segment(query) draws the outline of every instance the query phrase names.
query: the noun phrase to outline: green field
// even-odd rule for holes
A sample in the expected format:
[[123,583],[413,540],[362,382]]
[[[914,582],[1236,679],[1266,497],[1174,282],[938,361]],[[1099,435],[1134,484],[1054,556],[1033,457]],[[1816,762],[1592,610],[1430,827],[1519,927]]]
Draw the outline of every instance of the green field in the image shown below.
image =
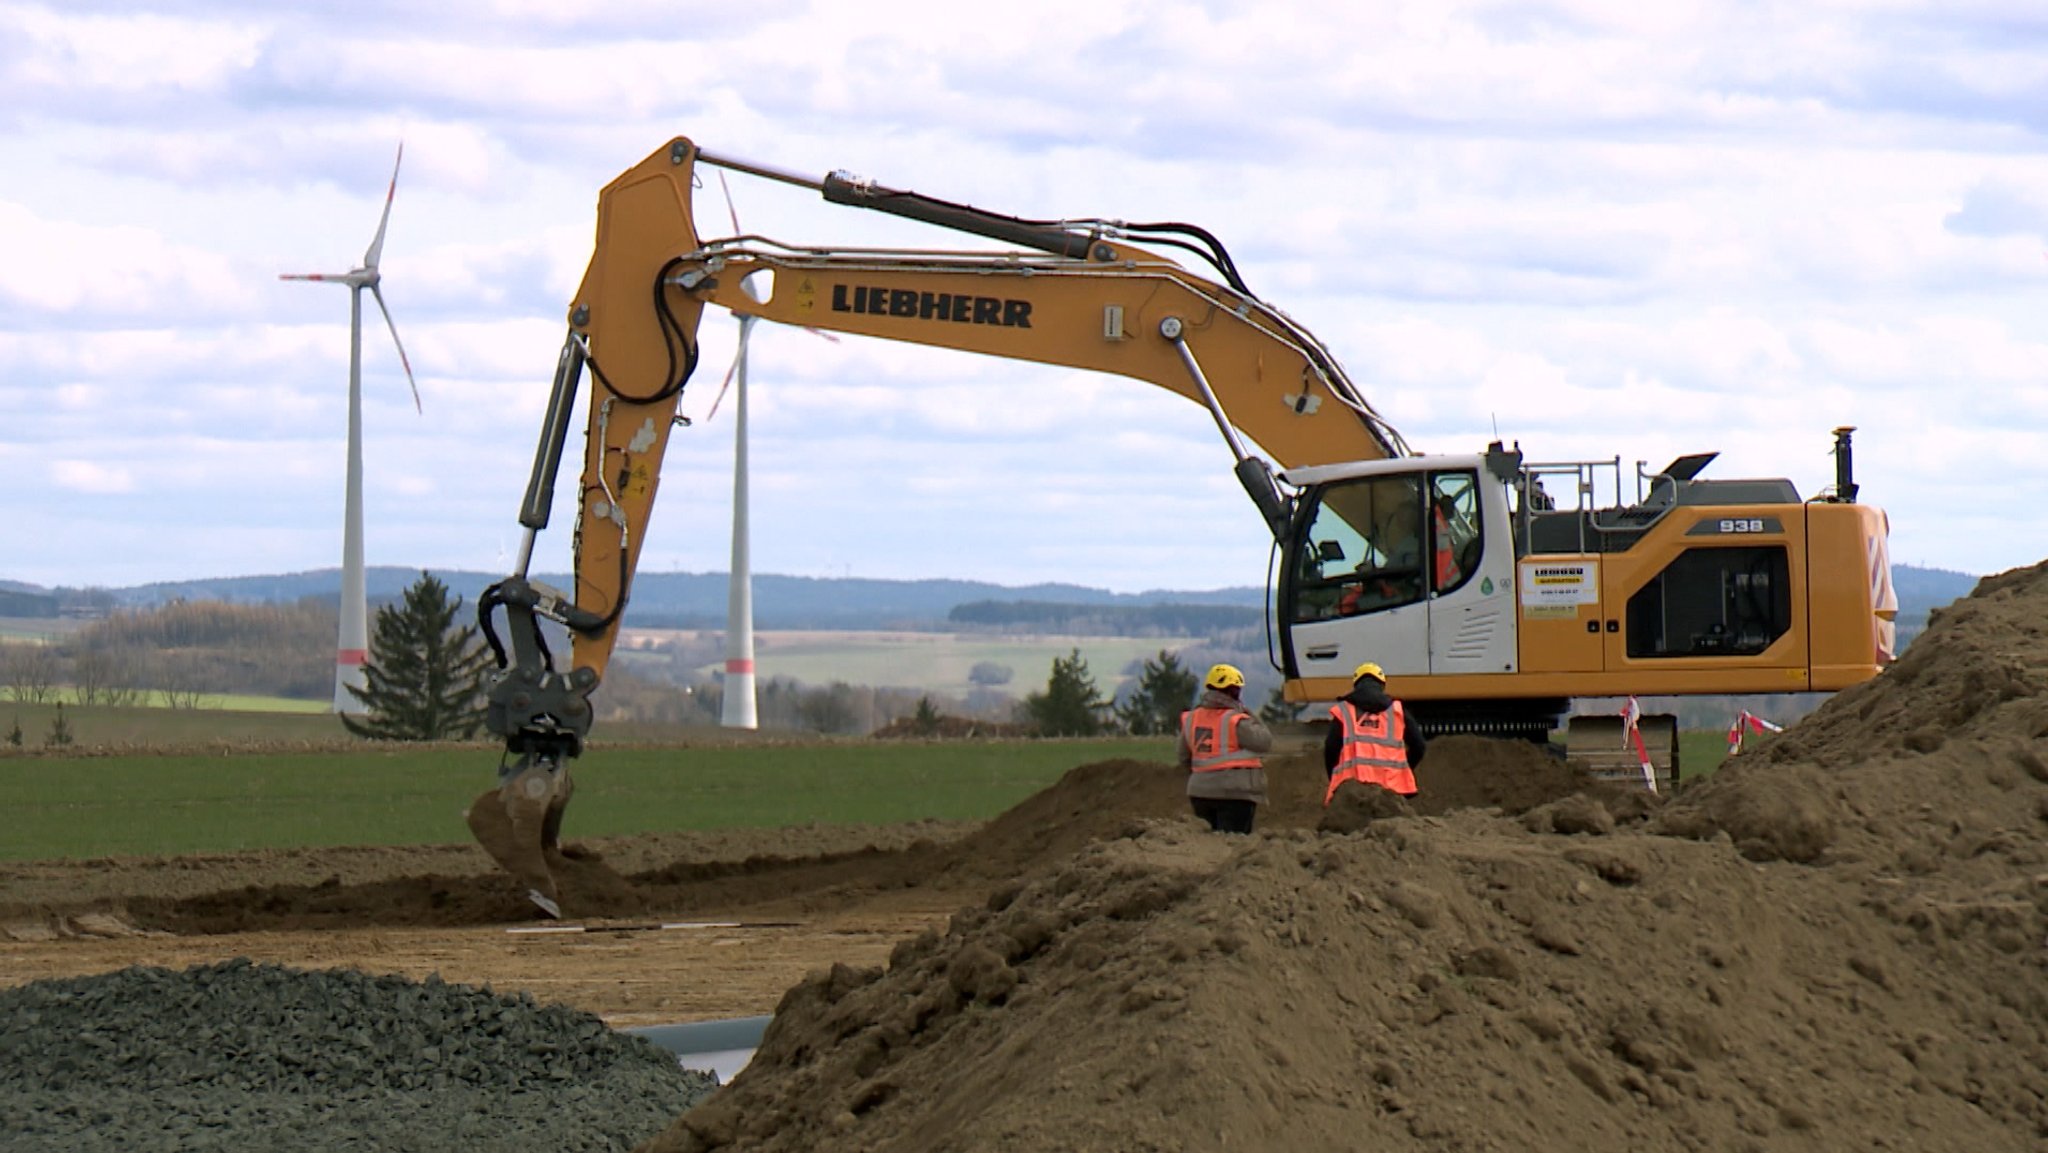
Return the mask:
[[[0,756],[0,784],[9,800],[0,860],[196,853],[279,847],[459,843],[468,838],[459,813],[494,781],[500,750],[492,743],[380,746],[348,737],[331,715],[192,709],[65,708],[77,744],[67,751],[42,751],[56,712],[51,706],[0,704],[0,734],[18,722],[25,736],[20,753]],[[1170,739],[893,742],[615,724],[576,766],[578,792],[569,835],[587,837],[689,829],[987,819],[1044,787],[1076,765],[1118,757],[1164,761],[1173,755]],[[1681,764],[1688,779],[1711,772],[1725,758],[1725,738],[1718,732],[1682,732]]]
[[[1185,637],[1145,638],[1121,637],[1004,636],[979,633],[859,632],[765,632],[756,635],[757,675],[762,679],[788,677],[815,688],[837,682],[881,688],[901,688],[963,696],[977,688],[969,677],[976,664],[991,662],[1011,669],[1011,681],[991,687],[1018,698],[1044,688],[1054,662],[1077,648],[1102,694],[1113,696],[1129,663],[1155,657],[1162,649],[1177,652],[1199,642]],[[626,647],[614,658],[627,667],[656,658]],[[701,665],[693,671],[706,676],[723,667],[722,659]],[[640,634],[660,638],[662,632]]]
[[[351,739],[324,703],[268,698],[208,697],[197,708],[80,706],[67,703],[61,712],[77,747],[168,745],[337,742]],[[0,737],[19,726],[26,750],[40,749],[48,743],[58,711],[51,705],[0,701]]]
[[[35,859],[194,853],[280,847],[466,842],[461,811],[495,781],[496,750],[479,744],[326,751],[192,755],[26,756],[0,758],[0,785],[10,799],[0,859]],[[577,793],[567,835],[587,837],[689,829],[987,819],[1041,789],[1076,765],[1112,758],[1171,759],[1171,743],[1162,739],[1105,741],[720,743],[703,747],[595,748],[576,764]]]

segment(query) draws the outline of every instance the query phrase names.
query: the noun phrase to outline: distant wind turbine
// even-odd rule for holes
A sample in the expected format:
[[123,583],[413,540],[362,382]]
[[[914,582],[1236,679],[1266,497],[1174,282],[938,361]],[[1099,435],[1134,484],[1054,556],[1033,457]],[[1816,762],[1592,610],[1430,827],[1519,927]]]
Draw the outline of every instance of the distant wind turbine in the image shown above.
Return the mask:
[[[707,424],[716,411],[728,387],[735,384],[735,451],[732,536],[729,581],[727,646],[721,721],[723,727],[752,730],[758,727],[751,585],[748,460],[747,356],[750,333],[758,318],[743,314],[739,315],[739,338],[735,358],[706,417]],[[735,238],[743,233],[723,171],[719,175]],[[762,301],[752,277],[741,282],[741,290],[757,303]],[[835,336],[810,327],[811,332],[837,343]]]
[[756,317],[741,315],[739,343],[733,367],[737,385],[735,400],[735,452],[731,554],[729,583],[727,646],[721,722],[723,727],[752,730],[758,727],[752,611],[748,503],[748,453],[747,344]]
[[381,294],[379,264],[403,152],[401,141],[379,225],[360,266],[342,274],[282,274],[279,279],[346,284],[351,289],[351,331],[344,538],[334,703],[336,713],[363,713],[364,706],[349,689],[364,686],[363,665],[367,656],[368,638],[364,557],[361,406],[361,291],[368,288],[384,318],[412,390],[417,411],[423,411],[415,379],[392,318]]

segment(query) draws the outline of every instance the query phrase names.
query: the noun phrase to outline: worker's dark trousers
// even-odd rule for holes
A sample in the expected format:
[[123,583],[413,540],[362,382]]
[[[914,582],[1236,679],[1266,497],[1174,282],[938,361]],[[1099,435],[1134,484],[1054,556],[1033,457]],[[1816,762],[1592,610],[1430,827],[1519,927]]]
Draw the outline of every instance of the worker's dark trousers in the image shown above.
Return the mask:
[[1194,814],[1199,818],[1206,820],[1214,831],[1229,833],[1248,834],[1252,832],[1257,808],[1257,803],[1249,800],[1223,800],[1204,798],[1190,798]]

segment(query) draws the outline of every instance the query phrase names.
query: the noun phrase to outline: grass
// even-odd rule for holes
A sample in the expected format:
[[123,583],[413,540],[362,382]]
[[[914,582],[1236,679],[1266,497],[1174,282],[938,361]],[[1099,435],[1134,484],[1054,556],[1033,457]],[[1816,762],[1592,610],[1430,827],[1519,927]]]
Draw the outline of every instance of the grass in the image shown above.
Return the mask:
[[1682,780],[1712,774],[1727,757],[1728,748],[1725,731],[1680,731],[1679,736],[1679,764]]
[[[496,745],[377,746],[352,740],[333,716],[268,710],[64,708],[78,748],[93,748],[91,755],[0,755],[0,787],[9,802],[0,860],[179,854],[290,847],[459,843],[468,839],[459,813],[495,781]],[[583,837],[688,829],[983,819],[996,815],[1080,764],[1116,757],[1162,760],[1172,757],[1170,739],[903,743],[619,725],[576,764],[577,796],[568,834]],[[20,724],[25,754],[43,748],[55,719],[53,706],[0,704],[0,735]],[[1682,732],[1680,758],[1687,779],[1712,773],[1727,756],[1722,732]]]
[[[8,835],[0,845],[0,860],[199,853],[268,848],[379,844],[434,844],[467,841],[460,811],[495,782],[496,749],[481,744],[271,753],[17,757],[0,759],[0,786],[8,797]],[[566,833],[579,838],[671,830],[989,818],[1050,783],[1075,765],[1116,757],[1169,759],[1172,745],[1163,739],[909,743],[846,742],[719,744],[693,748],[596,748],[576,764],[577,797]]]
[[[347,738],[345,731],[323,702],[288,701],[282,698],[212,698],[201,708],[82,706],[66,703],[62,713],[76,746],[191,745],[226,743],[331,742]],[[0,701],[0,737],[19,726],[27,749],[45,747],[55,723],[56,710],[52,704],[31,704]],[[228,708],[229,702],[243,707]]]

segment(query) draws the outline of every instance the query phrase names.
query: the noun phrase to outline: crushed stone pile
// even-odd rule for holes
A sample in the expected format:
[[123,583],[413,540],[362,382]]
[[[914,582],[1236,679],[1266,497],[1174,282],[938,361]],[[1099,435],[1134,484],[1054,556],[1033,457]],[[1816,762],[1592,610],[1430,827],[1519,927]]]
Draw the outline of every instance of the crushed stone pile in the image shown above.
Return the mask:
[[1549,800],[1430,812],[1371,810],[1344,831],[1280,826],[1247,838],[1040,797],[1045,817],[1120,824],[1105,838],[997,888],[985,903],[897,949],[886,967],[817,972],[786,995],[751,1066],[645,1147],[652,1153],[719,1150],[1445,1150],[2030,1151],[2048,1148],[2048,597],[2047,564],[1990,579],[1933,622],[1897,667],[1660,805],[1587,788]]
[[37,982],[0,992],[0,1146],[50,1151],[257,1150],[624,1150],[646,1139],[716,1086],[710,1075],[680,1068],[672,1055],[642,1038],[613,1032],[593,1015],[431,980],[422,983],[343,970],[307,971],[236,961],[179,971],[138,966],[95,977]]

